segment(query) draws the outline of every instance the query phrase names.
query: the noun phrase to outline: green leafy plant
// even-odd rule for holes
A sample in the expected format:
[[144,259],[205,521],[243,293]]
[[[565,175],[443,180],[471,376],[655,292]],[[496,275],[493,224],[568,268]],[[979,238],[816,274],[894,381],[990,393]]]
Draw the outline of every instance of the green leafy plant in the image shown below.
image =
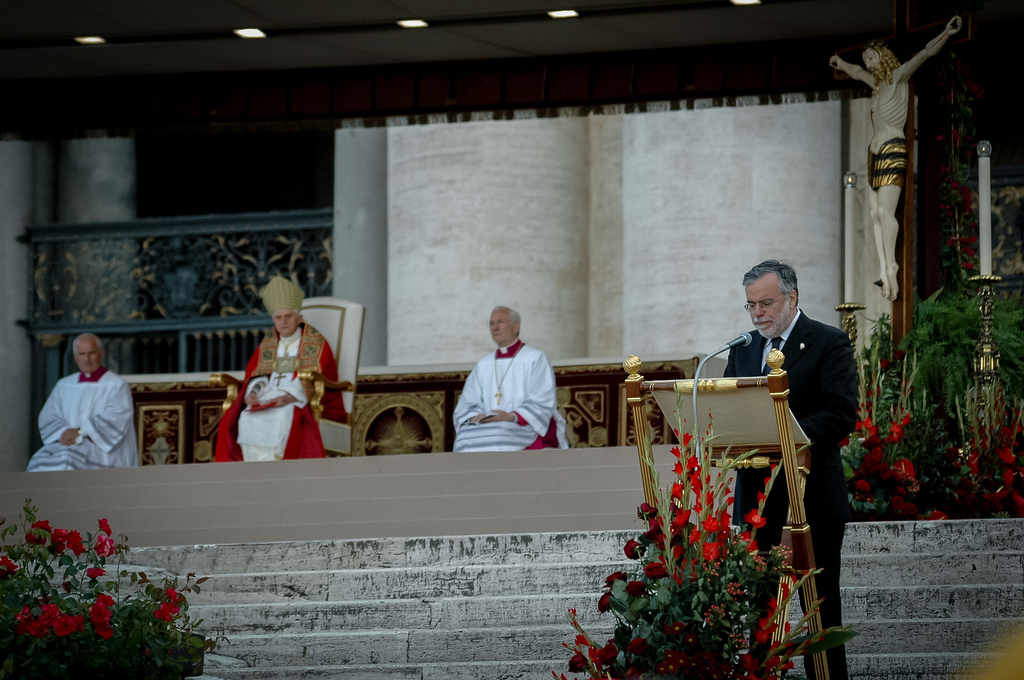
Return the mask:
[[[611,612],[615,618],[614,637],[600,644],[581,625],[573,608],[568,615],[576,634],[573,644],[563,645],[573,653],[567,670],[594,678],[634,679],[664,675],[692,678],[760,680],[785,677],[794,665],[794,658],[846,642],[855,635],[846,627],[809,634],[807,615],[794,627],[781,615],[806,577],[791,582],[786,568],[792,553],[782,546],[760,555],[753,540],[757,527],[763,526],[764,493],[759,506],[744,518],[754,529],[745,532],[730,527],[732,499],[725,472],[756,453],[745,454],[728,463],[720,475],[712,476],[710,437],[698,451],[691,434],[683,435],[683,449],[674,447],[676,479],[667,494],[661,490],[654,506],[641,504],[639,514],[649,528],[624,546],[625,557],[638,562],[633,570],[609,574],[597,609],[602,613]],[[779,471],[775,469],[768,487]]]
[[[183,668],[197,662],[205,650],[214,648],[216,642],[192,633],[202,622],[189,617],[186,593],[198,593],[205,579],[189,574],[183,582],[176,577],[163,579],[159,585],[150,581],[145,573],[120,569],[128,549],[124,535],[116,543],[107,519],[98,520],[98,530],[83,537],[78,531],[53,528],[47,520],[37,519],[37,510],[27,499],[19,523],[6,526],[0,532],[3,542],[0,569],[0,678],[96,679],[169,679],[182,677]],[[108,558],[117,558],[114,570],[108,574]]]
[[976,389],[971,373],[979,313],[977,301],[967,296],[941,293],[917,304],[913,329],[904,338],[901,351],[893,349],[888,318],[882,316],[873,330],[869,345],[861,352],[859,421],[843,451],[852,511],[857,520],[930,519],[1005,516],[1024,516],[1024,427],[1021,422],[1024,400],[1005,396],[1021,394],[1023,343],[1018,336],[1024,315],[1011,299],[996,306],[994,334],[1000,347],[1002,386]]

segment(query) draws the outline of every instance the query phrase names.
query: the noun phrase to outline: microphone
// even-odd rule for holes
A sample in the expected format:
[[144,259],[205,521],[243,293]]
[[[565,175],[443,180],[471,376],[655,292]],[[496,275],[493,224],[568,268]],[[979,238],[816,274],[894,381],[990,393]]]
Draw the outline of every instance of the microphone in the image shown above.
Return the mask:
[[697,443],[697,456],[701,455],[702,438],[698,424],[697,395],[698,389],[698,382],[701,369],[709,359],[735,347],[740,346],[747,346],[751,344],[752,340],[752,335],[748,332],[744,332],[714,352],[706,356],[699,362],[694,374],[692,395],[694,436]]
[[743,332],[737,337],[715,352],[712,356],[716,355],[728,349],[739,346],[748,346],[752,341],[752,335],[748,332]]

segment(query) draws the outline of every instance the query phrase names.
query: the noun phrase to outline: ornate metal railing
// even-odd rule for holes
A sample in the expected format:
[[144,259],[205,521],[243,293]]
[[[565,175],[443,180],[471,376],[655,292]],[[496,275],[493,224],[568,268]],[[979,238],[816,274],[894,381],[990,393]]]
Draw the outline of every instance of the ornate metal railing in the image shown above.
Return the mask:
[[293,279],[309,297],[332,294],[332,209],[281,212],[144,219],[115,223],[32,225],[25,231],[32,264],[27,330],[37,340],[34,361],[37,379],[35,400],[40,403],[58,378],[75,369],[69,341],[81,332],[92,332],[105,341],[108,367],[119,373],[157,373],[241,370],[270,324],[258,292],[276,273]]

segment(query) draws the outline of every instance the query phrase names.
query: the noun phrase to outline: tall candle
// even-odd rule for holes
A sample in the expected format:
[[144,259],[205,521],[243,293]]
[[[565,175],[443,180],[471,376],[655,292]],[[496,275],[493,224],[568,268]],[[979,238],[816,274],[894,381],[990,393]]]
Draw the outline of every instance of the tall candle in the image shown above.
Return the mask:
[[855,241],[854,210],[857,175],[853,171],[846,173],[844,180],[844,224],[843,228],[844,236],[844,282],[843,293],[845,302],[850,302],[854,300],[855,293],[854,272],[854,245]]
[[989,141],[983,140],[977,144],[978,158],[979,184],[979,241],[980,275],[992,275],[992,245],[991,222],[991,177],[990,158],[993,147]]

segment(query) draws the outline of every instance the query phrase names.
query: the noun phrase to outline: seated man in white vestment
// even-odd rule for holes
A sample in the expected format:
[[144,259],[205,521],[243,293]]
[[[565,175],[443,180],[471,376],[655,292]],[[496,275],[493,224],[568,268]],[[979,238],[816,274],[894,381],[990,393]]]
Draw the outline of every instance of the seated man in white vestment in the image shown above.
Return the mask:
[[98,338],[91,334],[82,334],[73,341],[74,358],[80,372],[63,378],[57,382],[39,415],[38,424],[44,446],[30,459],[28,471],[53,471],[138,466],[138,458],[134,424],[134,411],[131,390],[126,382],[103,366],[104,351]]
[[526,345],[519,339],[520,315],[510,308],[499,306],[492,311],[490,322],[491,336],[498,346],[497,351],[482,358],[468,377],[454,412],[455,438],[454,451],[507,451],[548,448],[568,448],[565,436],[566,421],[557,408],[554,372],[544,352]]

